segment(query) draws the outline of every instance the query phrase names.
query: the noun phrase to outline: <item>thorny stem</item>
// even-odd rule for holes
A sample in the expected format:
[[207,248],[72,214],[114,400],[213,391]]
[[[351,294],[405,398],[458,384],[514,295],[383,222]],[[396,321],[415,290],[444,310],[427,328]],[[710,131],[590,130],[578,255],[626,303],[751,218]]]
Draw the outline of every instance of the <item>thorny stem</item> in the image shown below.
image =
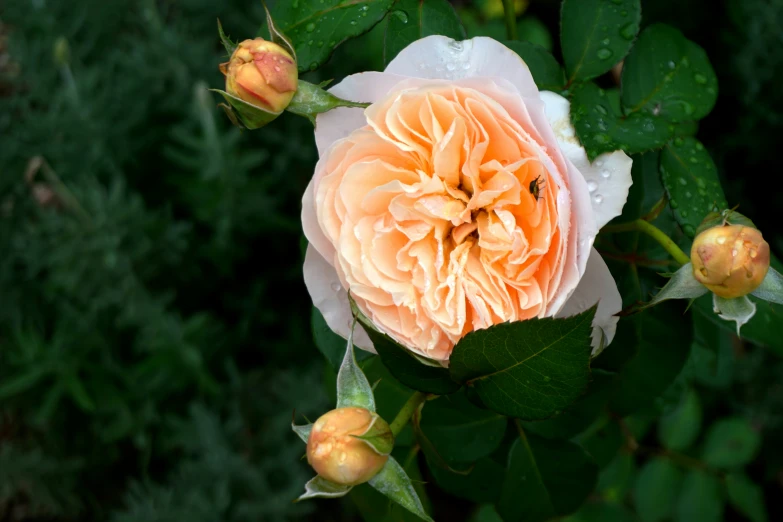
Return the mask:
[[659,243],[680,265],[684,265],[690,262],[690,258],[677,246],[677,244],[662,231],[654,225],[642,219],[638,219],[632,222],[604,226],[602,231],[613,233],[616,232],[626,232],[635,231],[642,232],[651,237]]
[[515,11],[514,0],[503,0],[504,11],[507,36],[509,40],[517,40],[516,12]]
[[427,395],[417,390],[402,407],[395,418],[390,425],[391,430],[395,437],[402,431],[412,416],[426,399]]

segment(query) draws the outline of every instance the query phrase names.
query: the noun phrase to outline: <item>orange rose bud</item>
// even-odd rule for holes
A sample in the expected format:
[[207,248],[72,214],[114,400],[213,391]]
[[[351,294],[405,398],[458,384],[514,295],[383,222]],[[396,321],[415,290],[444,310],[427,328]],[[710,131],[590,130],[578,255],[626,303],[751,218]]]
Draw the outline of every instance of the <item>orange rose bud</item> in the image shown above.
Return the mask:
[[220,69],[226,77],[226,92],[252,105],[273,113],[281,112],[289,105],[297,89],[298,81],[298,73],[296,61],[287,51],[276,43],[259,38],[242,41],[236,48],[229,61],[220,65]]
[[770,263],[770,247],[757,229],[741,225],[725,225],[708,228],[696,236],[691,251],[691,259],[694,277],[714,294],[724,298],[734,298],[743,296],[755,290],[763,281],[768,271]]
[[333,410],[323,415],[313,424],[307,445],[307,458],[309,463],[321,477],[335,483],[345,485],[356,485],[366,482],[375,476],[387,462],[389,456],[378,453],[372,445],[357,437],[371,432],[377,436],[379,434],[391,437],[391,430],[384,420],[364,408],[348,407]]

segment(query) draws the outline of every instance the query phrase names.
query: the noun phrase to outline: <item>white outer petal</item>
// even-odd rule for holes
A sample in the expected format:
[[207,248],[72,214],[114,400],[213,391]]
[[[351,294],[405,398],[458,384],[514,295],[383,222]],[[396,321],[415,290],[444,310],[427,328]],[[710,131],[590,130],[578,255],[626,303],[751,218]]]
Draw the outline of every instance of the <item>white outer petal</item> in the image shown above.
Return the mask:
[[540,96],[545,105],[546,115],[558,141],[562,152],[576,167],[583,175],[591,191],[591,203],[599,229],[615,217],[620,215],[627,199],[632,180],[631,175],[632,159],[620,150],[598,156],[592,164],[589,161],[585,150],[580,143],[570,120],[570,101],[555,93],[543,91]]
[[598,302],[598,307],[594,318],[592,338],[593,356],[598,355],[601,345],[602,331],[605,338],[604,348],[614,339],[619,318],[614,315],[622,310],[622,299],[616,284],[607,266],[596,249],[592,249],[585,272],[576,290],[557,315],[559,318],[572,316],[587,310]]
[[419,78],[455,80],[473,77],[501,77],[512,82],[523,97],[538,97],[538,90],[529,69],[525,63],[515,52],[495,40],[485,37],[478,37],[463,41],[456,41],[445,36],[433,35],[414,42],[400,52],[388,65],[385,72],[398,75]]
[[[326,261],[316,250],[312,245],[308,245],[303,268],[305,284],[314,304],[322,314],[328,326],[337,334],[347,339],[350,333],[353,318],[347,293],[341,283],[335,268]],[[357,323],[354,333],[354,345],[367,351],[375,353],[372,343],[363,328]]]

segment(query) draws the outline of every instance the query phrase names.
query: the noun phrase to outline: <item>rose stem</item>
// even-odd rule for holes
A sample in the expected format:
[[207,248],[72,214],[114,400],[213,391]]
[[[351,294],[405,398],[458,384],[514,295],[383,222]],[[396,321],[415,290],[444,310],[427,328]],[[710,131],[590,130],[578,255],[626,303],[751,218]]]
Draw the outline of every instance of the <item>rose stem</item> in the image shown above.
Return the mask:
[[626,223],[605,226],[601,230],[609,233],[618,232],[640,231],[645,233],[658,242],[676,261],[682,265],[689,263],[690,259],[665,233],[655,226],[648,222],[642,219],[637,220]]
[[403,406],[395,418],[390,425],[390,428],[395,437],[401,432],[417,409],[427,398],[426,394],[416,391]]
[[516,15],[515,11],[514,0],[503,0],[505,19],[506,28],[507,32],[507,36],[509,40],[517,40],[517,34]]

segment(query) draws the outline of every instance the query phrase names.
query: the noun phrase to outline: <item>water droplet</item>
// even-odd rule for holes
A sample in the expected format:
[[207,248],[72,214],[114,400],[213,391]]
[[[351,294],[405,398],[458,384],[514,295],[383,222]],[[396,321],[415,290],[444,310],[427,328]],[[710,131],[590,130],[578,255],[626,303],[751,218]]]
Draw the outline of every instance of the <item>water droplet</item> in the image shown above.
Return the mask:
[[464,46],[463,42],[455,40],[451,40],[448,45],[451,51],[455,53],[460,53],[464,50]]
[[643,124],[642,129],[646,132],[652,132],[655,130],[655,126],[652,120],[646,120]]
[[687,190],[685,194],[686,198],[691,198],[692,196],[691,192]]
[[610,178],[611,174],[611,173],[608,169],[604,169],[600,171],[601,178],[602,176],[605,180],[606,179]]
[[312,71],[316,70],[318,66],[317,62],[312,62],[309,67],[311,71]]
[[449,71],[454,71],[456,67],[456,66],[454,63],[450,62],[446,65],[446,69]]
[[677,201],[672,199],[669,203],[671,208],[673,209],[677,209],[679,205]]
[[361,9],[362,11],[366,11],[370,8],[366,5],[362,7]]
[[694,156],[691,156],[689,159],[690,162],[694,164],[695,164],[699,163],[699,159]]
[[739,252],[735,249],[732,249],[731,253],[733,257],[736,257],[738,253]]
[[667,64],[669,68],[670,69],[674,69],[676,64],[675,63],[674,61],[669,61]]
[[318,47],[323,47],[324,43],[323,41],[318,41],[317,44]]
[[609,38],[606,38],[602,40],[602,44],[605,45],[609,45],[611,41],[610,40]]
[[277,72],[280,72],[281,70],[282,69],[278,66],[274,66],[274,70]]
[[688,236],[694,236],[695,234],[695,230],[693,226],[691,225],[687,225],[683,227],[683,229]]
[[595,166],[600,167],[602,167],[604,164],[604,160],[600,159],[597,159],[595,162]]
[[704,149],[703,143],[697,142],[695,146],[697,150],[701,151],[702,150]]
[[549,376],[544,376],[544,380],[545,382],[549,382],[551,381],[551,377]]
[[313,23],[309,23],[305,28],[307,32],[311,32],[315,30],[315,24]]
[[687,180],[685,178],[681,177],[679,177],[678,180],[679,183],[684,186],[687,185]]
[[601,144],[605,144],[609,142],[610,141],[610,137],[608,135],[599,133],[593,136],[594,139],[597,143]]
[[636,35],[638,31],[638,25],[635,23],[628,23],[621,28],[620,33],[621,37],[627,40],[632,40]]
[[704,179],[702,178],[697,178],[696,180],[697,184],[700,188],[704,188],[706,187],[706,183]]
[[587,186],[590,193],[592,193],[596,191],[598,187],[598,186],[597,182],[593,180],[589,180],[588,182],[587,180]]
[[699,84],[706,84],[707,80],[707,78],[703,75],[698,73],[694,75],[694,81]]
[[595,106],[597,112],[598,112],[603,115],[607,115],[608,113],[607,109],[601,105],[600,104]]
[[313,45],[314,41],[315,40],[309,40],[308,43],[308,45]]
[[350,25],[356,25],[357,23],[357,21],[353,20],[351,20],[350,23]]
[[596,56],[601,60],[605,60],[609,58],[613,55],[613,51],[607,48],[602,48],[597,51]]
[[342,287],[339,283],[335,282],[336,283],[332,283],[331,287],[332,291],[337,292],[339,292],[342,288]]
[[408,21],[408,15],[403,11],[399,10],[395,10],[391,12],[392,16],[396,17],[399,21],[403,23],[407,23]]
[[687,102],[684,102],[683,105],[684,110],[686,115],[690,115],[694,112],[694,108],[693,105]]
[[684,142],[682,138],[680,137],[678,137],[674,139],[674,142],[675,146],[682,146]]
[[599,194],[595,194],[592,199],[595,204],[599,205],[601,204],[603,200],[603,196]]
[[683,218],[687,218],[688,216],[688,212],[685,210],[681,210],[680,213]]

